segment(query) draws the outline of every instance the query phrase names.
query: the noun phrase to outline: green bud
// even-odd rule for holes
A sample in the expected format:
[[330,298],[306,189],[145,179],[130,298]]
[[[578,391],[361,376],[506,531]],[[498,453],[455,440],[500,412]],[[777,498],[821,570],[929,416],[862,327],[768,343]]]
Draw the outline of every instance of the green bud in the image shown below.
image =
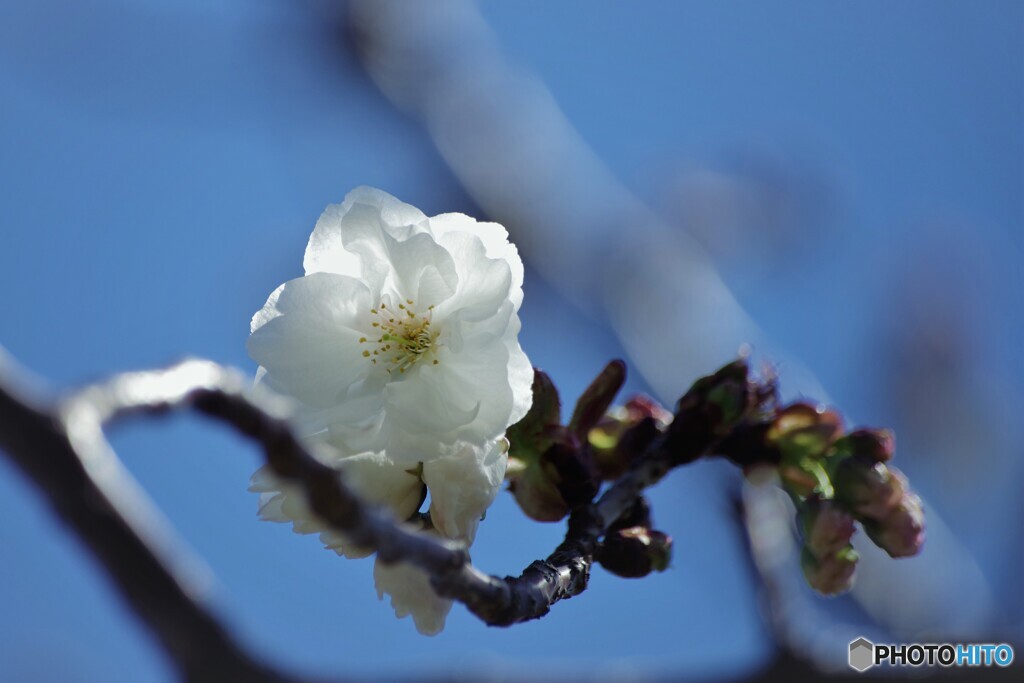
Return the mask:
[[712,387],[707,394],[707,400],[718,408],[721,415],[720,419],[721,423],[718,430],[723,433],[742,418],[745,413],[748,403],[748,390],[746,382],[740,382],[729,380]]
[[819,479],[796,465],[784,464],[779,466],[779,475],[784,488],[790,493],[801,498],[812,496],[819,485]]
[[848,545],[855,530],[854,518],[833,500],[825,499],[815,496],[807,499],[798,507],[798,519],[804,541],[804,547],[816,558],[822,558],[832,555]]
[[842,430],[842,419],[837,412],[805,403],[794,403],[780,410],[768,431],[767,438],[787,459],[798,460],[807,457],[823,457]]
[[569,507],[559,491],[557,483],[557,474],[550,465],[537,460],[527,463],[517,459],[510,459],[509,480],[509,488],[519,506],[528,517],[537,521],[552,522],[562,520],[569,511]]
[[516,458],[528,463],[535,461],[550,447],[557,433],[557,428],[560,424],[560,401],[557,389],[547,374],[535,368],[532,388],[533,402],[526,416],[507,430],[506,437],[509,441],[509,456]]
[[632,462],[642,454],[672,419],[672,415],[651,398],[641,395],[632,397],[622,406],[607,413],[588,434],[588,442],[601,476],[606,481],[615,480],[625,473]]
[[726,436],[746,414],[755,401],[751,385],[748,380],[748,368],[745,360],[740,359],[725,366],[712,375],[698,379],[677,404],[674,418],[667,431],[668,439],[666,446],[672,451],[676,465],[690,462],[701,454],[709,441]]
[[601,424],[590,432],[589,439],[590,448],[601,476],[606,481],[615,480],[622,476],[633,462],[640,457],[661,433],[654,418],[644,417],[637,423],[630,425],[623,421],[612,424]]
[[848,455],[858,455],[876,462],[887,462],[892,459],[895,448],[895,440],[894,433],[887,429],[858,429],[838,440],[835,445],[836,454],[841,456]]
[[827,498],[833,497],[834,491],[831,481],[827,472],[821,461],[815,458],[806,457],[797,463],[783,462],[779,467],[779,475],[784,488],[791,494],[801,498],[817,495]]
[[859,558],[852,546],[847,546],[832,554],[821,558],[816,557],[805,547],[801,552],[801,565],[805,578],[810,586],[821,594],[829,596],[839,594],[848,590],[852,585],[857,563]]

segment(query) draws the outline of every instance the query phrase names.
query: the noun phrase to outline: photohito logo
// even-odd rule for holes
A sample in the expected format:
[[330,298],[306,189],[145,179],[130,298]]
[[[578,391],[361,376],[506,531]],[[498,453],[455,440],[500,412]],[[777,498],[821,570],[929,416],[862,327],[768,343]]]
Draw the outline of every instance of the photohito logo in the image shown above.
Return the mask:
[[1008,667],[1014,660],[1014,649],[1008,644],[875,644],[861,636],[849,644],[849,666],[859,672],[863,672],[875,665],[886,664],[897,666],[937,666]]

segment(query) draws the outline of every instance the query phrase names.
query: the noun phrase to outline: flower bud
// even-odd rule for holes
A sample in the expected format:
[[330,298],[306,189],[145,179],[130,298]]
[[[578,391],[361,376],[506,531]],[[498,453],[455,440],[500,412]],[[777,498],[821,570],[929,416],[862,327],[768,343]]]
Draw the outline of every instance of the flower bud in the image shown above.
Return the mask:
[[848,455],[858,454],[875,462],[887,462],[892,459],[895,448],[895,438],[893,432],[887,429],[858,429],[848,434],[836,443],[837,454]]
[[848,545],[855,530],[854,519],[849,513],[841,508],[834,500],[811,497],[802,503],[799,510],[798,517],[804,541],[804,547],[816,558],[823,558],[836,553]]
[[866,521],[864,525],[865,531],[875,544],[884,550],[893,558],[913,556],[920,552],[925,538],[925,526],[923,509],[921,500],[915,493],[907,492],[888,516],[879,521]]
[[885,518],[899,503],[906,489],[906,480],[898,470],[888,468],[884,463],[876,462],[859,454],[854,454],[843,459],[837,464],[832,480],[836,498],[854,512],[858,519],[870,519],[879,520]]
[[589,444],[602,478],[609,481],[618,479],[638,457],[642,455],[660,433],[657,421],[651,417],[643,417],[633,425],[624,420],[615,420],[607,418],[589,433]]
[[742,358],[725,366],[712,375],[698,379],[677,404],[674,418],[668,429],[668,441],[666,445],[672,452],[676,464],[685,464],[699,456],[709,441],[727,435],[744,416],[754,400],[748,377],[748,365]]
[[585,441],[589,432],[604,416],[625,381],[626,373],[626,367],[624,361],[616,359],[610,362],[598,375],[584,391],[578,400],[569,424],[569,428],[580,441]]
[[598,492],[601,480],[599,471],[589,448],[578,444],[572,434],[564,428],[557,428],[551,431],[555,435],[552,442],[545,451],[531,460],[526,460],[515,457],[511,458],[507,476],[510,482],[509,488],[525,513],[537,521],[557,521],[563,518],[571,508],[591,502]]
[[846,591],[851,587],[858,559],[856,551],[849,545],[821,559],[815,557],[806,546],[801,553],[801,566],[806,580],[813,589],[824,595],[836,595]]
[[779,473],[782,485],[790,493],[801,498],[816,495],[833,496],[833,489],[827,473],[818,460],[810,459],[805,459],[798,464],[782,463],[779,468]]
[[533,401],[529,410],[523,419],[508,428],[506,435],[510,445],[509,456],[521,460],[525,463],[534,462],[549,447],[557,434],[561,419],[561,408],[559,394],[550,377],[542,371],[535,368],[532,387]]
[[767,439],[779,449],[786,458],[797,460],[806,457],[823,457],[842,430],[842,419],[837,412],[799,401],[784,408],[778,412],[773,423],[768,431]]
[[550,466],[538,461],[526,464],[518,460],[510,459],[509,470],[509,489],[519,506],[528,517],[537,521],[552,522],[562,520],[568,512],[569,507],[559,491],[556,480],[557,475]]
[[749,389],[745,374],[741,377],[733,378],[730,373],[723,376],[726,378],[710,388],[707,394],[707,398],[711,405],[717,407],[720,413],[720,418],[715,430],[719,434],[725,434],[743,417],[748,406],[749,398]]
[[672,540],[670,536],[659,531],[637,526],[609,532],[597,550],[595,557],[599,563],[612,573],[625,578],[638,578],[646,576],[652,571],[663,571],[668,567],[671,557]]
[[548,472],[554,471],[554,482],[562,498],[570,508],[590,503],[596,495],[600,487],[601,477],[588,446],[582,447],[571,438],[554,442],[541,457],[542,464],[546,467]]
[[816,479],[798,467],[790,465],[784,465],[779,468],[780,478],[784,488],[790,493],[800,497],[811,496],[817,484]]
[[638,394],[630,397],[624,405],[628,421],[632,424],[638,423],[645,418],[653,418],[662,429],[672,421],[672,414],[653,398],[643,394]]
[[605,414],[588,433],[587,440],[602,478],[609,481],[619,478],[636,458],[643,454],[665,426],[671,422],[673,416],[653,399],[643,395],[637,395],[632,397],[622,406]]

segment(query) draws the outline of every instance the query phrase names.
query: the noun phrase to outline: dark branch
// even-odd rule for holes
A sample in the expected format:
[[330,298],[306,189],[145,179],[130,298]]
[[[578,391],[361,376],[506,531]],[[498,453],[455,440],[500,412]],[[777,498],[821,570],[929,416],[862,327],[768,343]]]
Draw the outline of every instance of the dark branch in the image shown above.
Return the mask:
[[[105,567],[130,605],[152,630],[185,675],[191,679],[285,680],[282,675],[251,659],[228,634],[201,600],[192,595],[165,550],[166,540],[153,532],[144,498],[132,496],[136,487],[103,437],[103,426],[130,415],[153,415],[187,407],[228,424],[260,443],[276,476],[301,486],[315,515],[359,545],[375,548],[383,562],[405,561],[428,573],[438,594],[462,602],[488,625],[507,625],[544,616],[553,604],[585,590],[597,543],[610,525],[630,508],[643,489],[659,481],[679,460],[669,452],[680,447],[677,436],[669,449],[667,438],[660,438],[593,504],[577,507],[570,516],[566,538],[547,559],[533,562],[517,577],[500,578],[482,573],[470,564],[464,547],[423,535],[395,522],[388,513],[362,501],[343,481],[338,471],[322,463],[295,435],[288,422],[289,406],[285,400],[253,387],[238,373],[206,361],[187,361],[168,369],[124,374],[85,389],[54,405],[33,401],[16,388],[10,362],[0,364],[0,445],[47,497],[61,518],[74,530]],[[690,434],[684,450],[692,454],[708,452],[715,440],[709,435]]]
[[110,575],[125,600],[153,632],[186,679],[198,681],[235,680],[264,681],[290,680],[251,658],[236,643],[200,599],[194,596],[181,572],[175,572],[159,550],[162,541],[128,507],[126,477],[97,432],[95,440],[81,448],[90,426],[87,419],[77,420],[78,437],[73,444],[67,417],[54,407],[32,400],[23,389],[16,387],[10,362],[0,356],[0,447],[43,493],[58,516],[77,534]]

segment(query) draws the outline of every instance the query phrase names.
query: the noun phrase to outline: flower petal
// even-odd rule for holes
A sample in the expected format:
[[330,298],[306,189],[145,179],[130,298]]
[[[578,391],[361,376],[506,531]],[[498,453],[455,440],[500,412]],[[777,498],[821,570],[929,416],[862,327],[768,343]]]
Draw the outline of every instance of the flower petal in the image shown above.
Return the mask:
[[347,248],[343,240],[343,226],[350,229],[353,223],[359,223],[357,218],[348,214],[354,205],[373,208],[372,215],[380,221],[374,225],[384,224],[395,237],[405,237],[412,233],[412,227],[426,220],[426,216],[417,209],[380,190],[363,186],[350,191],[342,204],[329,205],[320,217],[308,242],[303,263],[306,275],[317,272],[328,272],[359,277],[364,275],[359,257]]
[[518,316],[514,316],[504,340],[508,353],[508,382],[512,395],[512,407],[508,420],[509,426],[518,423],[528,412],[532,405],[533,399],[533,393],[532,386],[534,378],[534,372],[532,364],[522,348],[518,340],[518,334],[521,324]]
[[[455,430],[456,438],[480,445],[487,441],[503,435],[509,424],[509,416],[513,406],[513,396],[508,381],[508,349],[498,336],[487,334],[478,334],[466,340],[458,353],[442,347],[438,354],[439,364],[429,368],[433,375],[432,383],[437,387],[436,391],[445,395],[459,397],[464,401],[475,400],[479,405],[475,418],[472,422],[461,425]],[[438,405],[424,405],[419,408],[426,417],[439,409]]]
[[[418,473],[396,464],[382,454],[367,453],[340,459],[333,465],[342,472],[344,482],[369,502],[388,507],[400,521],[410,518],[422,505],[425,495],[425,488]],[[351,559],[365,557],[373,551],[352,545],[344,535],[332,529],[309,508],[301,488],[294,484],[282,481],[274,475],[268,466],[263,466],[252,477],[249,490],[260,493],[259,516],[266,521],[292,523],[295,533],[306,534],[318,533],[325,546]]]
[[369,372],[371,365],[362,357],[359,341],[362,332],[356,328],[358,311],[369,306],[369,293],[365,285],[349,277],[322,273],[288,281],[273,293],[264,307],[253,319],[253,330],[248,343],[248,350],[251,357],[264,368],[275,386],[313,407],[325,407],[335,404],[347,387]]
[[477,235],[486,249],[486,256],[490,259],[500,259],[506,262],[510,268],[511,278],[510,297],[517,311],[521,305],[523,296],[522,287],[524,279],[524,268],[516,246],[509,241],[506,229],[498,223],[482,222],[460,213],[449,213],[430,217],[430,227],[434,235],[438,237],[440,242],[444,243],[449,233],[460,231]]
[[418,473],[396,463],[382,453],[366,453],[344,458],[337,463],[337,467],[342,471],[345,482],[369,502],[387,506],[399,520],[406,520],[419,510],[425,496],[424,485]]
[[423,467],[423,479],[429,489],[431,500],[430,513],[433,524],[445,537],[473,542],[481,518],[496,496],[504,478],[507,462],[507,454],[503,442],[493,441],[482,448],[465,445],[457,449],[453,454],[425,463]]
[[[406,563],[384,564],[378,557],[374,567],[374,577],[378,596],[381,600],[387,593],[391,598],[391,604],[398,618],[403,618],[411,614],[417,630],[423,635],[434,636],[443,630],[447,616],[452,607],[452,601],[437,596],[430,584],[428,576],[416,568]],[[426,531],[422,533],[437,533]]]
[[398,298],[395,304],[404,303],[404,299],[413,300],[419,313],[424,314],[428,306],[439,304],[448,299],[455,293],[458,282],[455,265],[451,254],[427,233],[412,234],[408,239],[398,241],[386,233],[381,233],[381,242],[391,267],[386,285]]
[[[446,361],[440,360],[438,365],[417,364],[404,380],[392,382],[386,387],[387,402],[396,428],[405,423],[408,432],[442,434],[451,432],[472,422],[479,415],[481,400],[479,393],[453,391],[449,379],[451,372],[446,368],[441,367]],[[439,353],[439,358],[446,358],[449,354]]]
[[463,320],[478,321],[492,317],[509,298],[512,285],[512,273],[507,260],[487,258],[484,245],[478,236],[467,232],[449,232],[439,242],[450,254],[458,269],[458,289],[456,295],[439,307],[437,314],[442,320],[449,312],[457,310]]

